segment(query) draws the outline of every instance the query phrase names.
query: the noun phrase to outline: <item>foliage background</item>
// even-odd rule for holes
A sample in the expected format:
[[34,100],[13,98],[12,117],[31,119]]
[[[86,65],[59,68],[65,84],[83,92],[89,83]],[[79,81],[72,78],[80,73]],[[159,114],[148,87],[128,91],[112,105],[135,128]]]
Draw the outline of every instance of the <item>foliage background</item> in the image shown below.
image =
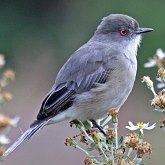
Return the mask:
[[[161,114],[152,111],[149,100],[152,99],[152,95],[141,82],[141,78],[144,74],[155,78],[156,69],[147,69],[143,68],[143,63],[147,61],[148,57],[153,55],[158,47],[165,48],[164,40],[165,34],[165,25],[164,21],[165,9],[165,1],[161,0],[153,1],[144,0],[139,1],[127,0],[84,0],[86,1],[78,0],[26,0],[22,1],[20,0],[0,0],[0,52],[5,54],[8,63],[8,67],[14,68],[16,72],[16,82],[11,85],[10,88],[14,95],[14,100],[4,107],[3,111],[11,116],[18,114],[22,117],[19,126],[24,131],[35,118],[43,98],[50,88],[59,69],[69,56],[79,47],[89,39],[100,22],[101,18],[112,13],[120,13],[127,14],[135,18],[139,21],[141,26],[154,28],[155,32],[145,35],[138,54],[138,73],[134,89],[126,104],[122,108],[120,112],[120,135],[127,133],[125,127],[128,120],[135,121],[149,121],[153,123],[161,118]],[[50,126],[37,133],[31,140],[25,143],[20,147],[3,162],[4,165],[11,165],[25,164],[23,165],[35,164],[64,165],[83,164],[84,155],[80,152],[72,148],[66,148],[63,143],[65,138],[69,135],[73,135],[76,131],[70,128],[68,122],[63,122],[56,125]],[[151,160],[146,159],[146,164],[154,165],[155,164],[163,164],[164,150],[164,132],[158,128],[146,134],[146,138],[153,146],[153,154]],[[10,136],[13,142],[21,133],[19,127],[10,132]]]

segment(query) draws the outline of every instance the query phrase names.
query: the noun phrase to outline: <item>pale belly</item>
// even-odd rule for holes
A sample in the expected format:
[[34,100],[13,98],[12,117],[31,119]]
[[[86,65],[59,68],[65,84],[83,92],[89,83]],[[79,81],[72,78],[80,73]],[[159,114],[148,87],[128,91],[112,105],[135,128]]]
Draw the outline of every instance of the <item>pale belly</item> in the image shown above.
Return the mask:
[[136,69],[134,72],[126,70],[124,71],[119,72],[121,73],[113,73],[110,78],[110,79],[106,84],[102,84],[98,87],[87,92],[85,92],[76,96],[73,106],[67,110],[68,112],[68,118],[84,120],[91,119],[98,119],[103,117],[106,116],[108,111],[112,108],[116,108],[120,109],[120,108],[124,103],[127,99],[133,87],[136,75]]
[[69,120],[78,119],[82,120],[98,119],[106,116],[108,111],[112,108],[116,108],[120,109],[120,108],[124,103],[127,99],[133,87],[136,75],[136,60],[134,64],[128,61],[123,62],[123,60],[117,64],[118,68],[113,70],[109,77],[107,83],[103,84],[101,84],[97,87],[90,90],[91,91],[84,92],[80,94],[76,94],[73,105],[71,107],[60,113],[53,118],[51,120],[52,123],[61,121],[65,120]]

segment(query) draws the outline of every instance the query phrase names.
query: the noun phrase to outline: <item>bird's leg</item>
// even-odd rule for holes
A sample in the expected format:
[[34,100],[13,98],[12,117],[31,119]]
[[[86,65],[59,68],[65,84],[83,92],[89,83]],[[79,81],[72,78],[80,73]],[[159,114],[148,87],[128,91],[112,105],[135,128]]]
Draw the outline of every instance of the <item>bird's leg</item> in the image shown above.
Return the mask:
[[103,127],[109,123],[111,121],[112,117],[109,115],[107,116],[103,119],[102,118],[102,122],[101,126]]
[[98,128],[101,133],[104,133],[102,134],[106,137],[107,136],[102,127],[100,125],[99,126],[95,120],[90,120],[95,127]]

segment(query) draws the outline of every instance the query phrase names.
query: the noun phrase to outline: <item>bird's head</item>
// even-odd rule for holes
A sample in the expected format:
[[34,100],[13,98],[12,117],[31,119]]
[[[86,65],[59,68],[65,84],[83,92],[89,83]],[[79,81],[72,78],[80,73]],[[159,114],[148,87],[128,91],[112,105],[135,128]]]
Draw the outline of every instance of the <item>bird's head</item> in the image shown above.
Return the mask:
[[153,29],[149,28],[143,28],[139,27],[139,23],[133,18],[129,16],[121,14],[112,14],[108,16],[103,18],[95,33],[95,36],[97,36],[97,39],[103,40],[107,40],[108,43],[108,40],[112,42],[117,42],[121,44],[130,43],[129,41],[133,41],[138,45],[140,44],[141,36],[142,33],[153,31]]

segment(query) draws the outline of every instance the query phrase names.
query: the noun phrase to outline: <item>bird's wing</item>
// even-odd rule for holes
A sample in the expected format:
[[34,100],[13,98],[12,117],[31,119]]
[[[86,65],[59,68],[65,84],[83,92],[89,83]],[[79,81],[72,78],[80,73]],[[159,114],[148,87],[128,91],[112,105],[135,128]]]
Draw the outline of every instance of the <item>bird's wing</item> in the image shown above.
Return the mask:
[[93,49],[87,47],[89,46],[84,46],[74,53],[70,58],[64,65],[59,72],[56,79],[55,84],[52,89],[48,94],[43,101],[41,108],[37,117],[38,120],[42,120],[48,117],[52,116],[52,117],[59,113],[60,112],[68,108],[72,105],[74,97],[76,93],[80,93],[88,91],[92,88],[94,88],[97,83],[101,83],[99,84],[105,83],[110,73],[111,69],[110,69],[106,67],[105,66],[106,61],[103,59],[104,55],[100,53],[101,48],[100,47],[96,47]]

